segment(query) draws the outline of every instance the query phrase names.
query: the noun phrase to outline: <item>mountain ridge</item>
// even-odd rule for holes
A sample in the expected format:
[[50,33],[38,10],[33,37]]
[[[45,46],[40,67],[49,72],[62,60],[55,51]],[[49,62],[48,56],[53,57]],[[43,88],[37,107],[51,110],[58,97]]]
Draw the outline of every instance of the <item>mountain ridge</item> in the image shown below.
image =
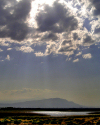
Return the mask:
[[0,107],[10,107],[25,108],[85,108],[85,106],[80,105],[71,101],[65,100],[67,99],[55,98],[50,98],[48,99],[34,100],[30,101],[18,102],[9,104],[8,102],[8,104],[2,103],[0,103]]

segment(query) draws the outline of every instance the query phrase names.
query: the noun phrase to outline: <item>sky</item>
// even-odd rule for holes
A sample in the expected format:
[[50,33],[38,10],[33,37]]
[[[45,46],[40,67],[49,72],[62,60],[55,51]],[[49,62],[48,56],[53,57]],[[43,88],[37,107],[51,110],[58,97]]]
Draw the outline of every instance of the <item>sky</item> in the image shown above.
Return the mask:
[[53,98],[60,98],[80,104],[86,106],[100,107],[100,44],[100,1],[98,0],[41,0],[0,0],[0,103],[9,102],[18,102],[23,101],[44,99]]

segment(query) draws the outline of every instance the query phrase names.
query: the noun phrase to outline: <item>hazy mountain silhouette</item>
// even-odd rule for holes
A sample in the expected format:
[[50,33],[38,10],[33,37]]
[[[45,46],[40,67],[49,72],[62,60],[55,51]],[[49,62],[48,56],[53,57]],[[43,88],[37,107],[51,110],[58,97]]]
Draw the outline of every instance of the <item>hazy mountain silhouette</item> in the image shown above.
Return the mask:
[[15,103],[7,104],[0,104],[0,107],[12,107],[27,108],[82,108],[86,107],[75,103],[71,101],[68,101],[64,99],[56,98],[51,98],[49,99],[38,100],[28,101]]

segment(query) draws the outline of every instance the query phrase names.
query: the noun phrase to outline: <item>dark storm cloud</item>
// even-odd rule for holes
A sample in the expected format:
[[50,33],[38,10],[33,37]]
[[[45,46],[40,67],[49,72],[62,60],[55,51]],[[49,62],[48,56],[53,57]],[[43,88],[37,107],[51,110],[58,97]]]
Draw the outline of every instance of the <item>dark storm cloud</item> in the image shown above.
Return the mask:
[[24,39],[25,38],[27,34],[29,29],[26,23],[25,22],[28,15],[31,9],[31,1],[29,0],[23,0],[19,2],[17,2],[14,0],[7,0],[9,1],[4,0],[0,0],[0,36],[1,38],[10,37],[11,39],[20,41]]
[[19,41],[24,39],[26,36],[28,32],[28,28],[26,24],[21,22],[15,22],[13,23],[8,25],[9,30],[10,28],[9,35],[12,39],[17,40]]
[[31,1],[29,0],[22,0],[22,1],[18,3],[15,7],[13,15],[13,18],[19,20],[17,19],[22,20],[26,19],[26,18],[29,13],[31,9]]
[[48,33],[50,34],[45,34],[42,38],[41,40],[48,40],[52,39],[54,41],[58,39],[58,38],[55,33]]
[[6,25],[7,21],[7,17],[11,16],[10,15],[9,8],[8,9],[4,9],[4,8],[7,4],[6,0],[0,0],[0,26],[2,26]]
[[49,31],[56,33],[67,32],[69,32],[76,29],[78,25],[78,22],[76,18],[70,13],[68,8],[64,8],[66,7],[62,4],[57,2],[57,1],[55,2],[54,3],[52,7],[51,7],[47,5],[45,5],[45,7],[44,11],[38,13],[37,18],[36,16],[36,20],[38,25],[38,30],[42,32]]

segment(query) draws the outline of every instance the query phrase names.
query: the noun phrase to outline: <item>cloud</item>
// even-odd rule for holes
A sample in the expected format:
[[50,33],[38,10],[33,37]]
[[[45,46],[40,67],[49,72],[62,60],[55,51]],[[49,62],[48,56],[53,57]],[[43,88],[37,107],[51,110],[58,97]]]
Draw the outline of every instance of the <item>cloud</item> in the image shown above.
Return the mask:
[[3,62],[5,60],[0,60],[0,62]]
[[37,52],[34,54],[38,57],[41,57],[45,55],[45,54],[41,52]]
[[65,5],[62,4],[57,2],[58,1],[55,1],[52,7],[51,7],[47,5],[45,5],[44,11],[39,12],[36,17],[37,25],[38,23],[38,29],[36,29],[42,32],[49,31],[50,31],[54,33],[60,33],[66,31],[64,32],[69,32],[76,29],[78,25],[78,22],[76,18],[70,13],[69,8],[66,8]]
[[20,89],[17,90],[15,89],[16,90],[12,90],[8,91],[10,90],[0,91],[0,96],[1,94],[0,100],[4,100],[2,101],[6,100],[10,101],[8,100],[12,101],[10,100],[16,100],[14,101],[19,100],[23,101],[22,100],[22,99],[25,100],[23,99],[28,100],[37,99],[39,96],[39,99],[44,98],[51,98],[55,95],[57,95],[58,91],[54,90],[46,89],[39,89],[28,88],[24,88]]
[[0,47],[0,52],[2,52],[3,51]]
[[0,56],[0,62],[1,62],[5,61],[2,59],[1,60],[2,56]]
[[62,46],[59,50],[59,52],[69,52],[74,50],[74,48],[72,48],[69,46],[66,47],[65,45],[63,48]]
[[81,52],[80,52],[75,55],[78,56],[79,56],[83,53]]
[[98,0],[89,0],[91,3],[93,7],[94,5],[94,9],[93,13],[95,16],[100,15],[100,1]]
[[86,59],[91,59],[92,57],[91,53],[86,54],[82,55],[83,58]]
[[0,40],[0,46],[11,46],[9,45],[11,44],[6,41],[2,40],[1,42]]
[[[45,52],[46,55],[48,55],[52,53],[57,54],[63,54],[67,56],[69,56],[73,55],[76,50],[80,50],[80,46],[89,46],[95,43],[94,37],[91,32],[88,31],[85,26],[83,28],[84,21],[83,17],[80,15],[78,15],[79,13],[77,9],[79,8],[73,5],[75,4],[79,5],[79,2],[78,4],[76,0],[75,3],[74,2],[70,8],[69,5],[62,3],[58,2],[60,1],[55,1],[52,6],[46,5],[44,3],[43,9],[37,13],[36,18],[37,26],[37,30],[39,34],[44,34],[39,36],[43,37],[42,38],[41,40],[45,42],[46,42],[47,46]],[[71,8],[72,7],[74,11],[75,8],[73,7],[76,7],[75,14],[72,10]],[[82,10],[87,8],[84,8],[80,7],[79,9],[82,11],[84,11]],[[43,57],[43,54],[42,55]]]
[[73,39],[76,40],[78,39],[78,34],[77,33],[73,33]]
[[54,41],[58,39],[57,35],[56,34],[51,32],[52,33],[47,33],[40,39],[43,40],[50,40]]
[[83,39],[83,44],[88,45],[89,43],[89,45],[94,43],[95,42],[92,38],[92,37],[87,34],[86,33]]
[[64,40],[62,43],[62,45],[67,45],[65,44],[70,45],[71,44],[71,40]]
[[24,46],[20,46],[22,47],[16,47],[17,52],[18,51],[21,51],[25,53],[30,53],[35,51],[30,47]]
[[97,34],[100,33],[100,28],[95,28],[94,34],[95,33]]
[[69,61],[73,58],[69,57],[71,58],[67,58],[66,61]]
[[6,60],[10,61],[10,57],[11,56],[7,55]]
[[79,59],[76,59],[72,61],[74,62],[74,63],[79,61]]
[[8,32],[10,32],[5,34],[7,35],[8,34],[8,37],[11,37],[11,39],[21,41],[22,39],[23,41],[26,36],[28,31],[28,28],[26,24],[22,22],[11,22],[13,23],[9,24],[7,28],[11,30],[9,31],[8,29]]
[[51,44],[47,45],[45,53],[46,55],[50,55],[51,53],[55,53],[56,49],[56,47],[55,43],[49,43]]
[[0,1],[0,37],[3,38],[8,37],[14,40],[18,40],[19,41],[23,40],[26,36],[28,32],[28,28],[29,28],[26,22],[25,22],[29,13],[31,9],[31,2],[30,0],[26,1],[28,0],[22,0],[18,2],[15,1],[17,0],[6,0],[8,1],[4,0],[3,1],[1,0]]
[[12,48],[7,48],[8,51],[12,50]]
[[[6,46],[10,47],[6,50],[11,50],[12,44],[13,44],[16,50],[17,51],[21,51],[25,53],[29,53],[33,52],[37,56],[47,56],[51,54],[55,54],[57,55],[59,54],[66,55],[66,57],[73,56],[72,60],[74,60],[76,55],[77,57],[82,54],[76,52],[82,51],[87,45],[88,47],[98,42],[100,42],[100,34],[99,36],[100,30],[100,12],[99,14],[100,7],[99,6],[100,2],[97,0],[72,0],[74,1],[67,0],[63,1],[59,0],[52,0],[52,4],[47,4],[42,1],[41,2],[37,0],[0,0],[0,46]],[[44,49],[43,53],[39,50],[37,50],[30,47],[35,45],[40,46],[44,45],[46,46]]]
[[[30,93],[34,92],[32,93],[39,95],[37,94],[43,93],[47,93],[45,92],[49,93],[53,92],[52,90],[46,89],[41,90],[43,89],[38,89],[26,88],[22,88],[24,89],[16,90],[7,91],[5,92],[10,94],[11,95],[15,94],[13,95],[19,94]],[[54,92],[58,92],[56,91],[54,91]]]

